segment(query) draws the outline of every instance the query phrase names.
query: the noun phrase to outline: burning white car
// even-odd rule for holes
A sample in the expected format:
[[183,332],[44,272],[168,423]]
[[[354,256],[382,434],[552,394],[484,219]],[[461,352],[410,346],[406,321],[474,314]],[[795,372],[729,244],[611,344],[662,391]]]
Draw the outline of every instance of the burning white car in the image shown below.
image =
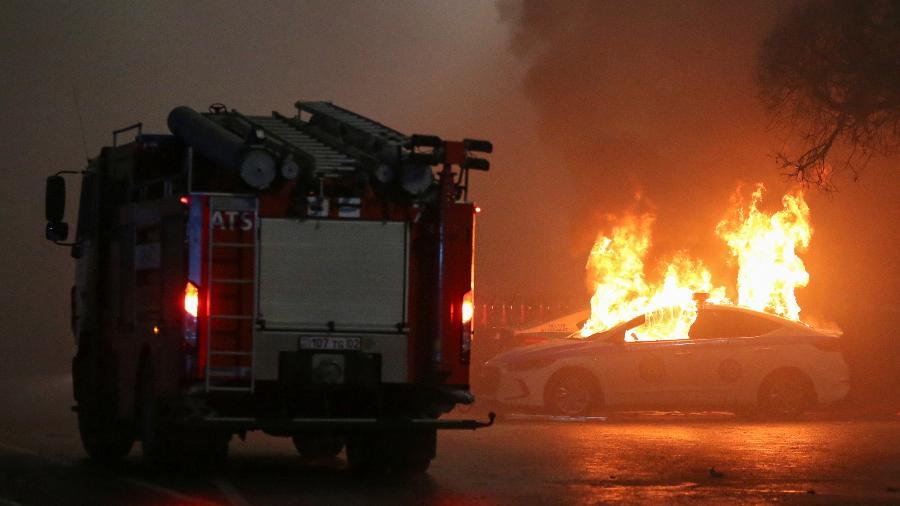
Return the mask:
[[758,410],[770,416],[795,416],[815,405],[835,402],[845,397],[849,389],[849,373],[840,348],[840,334],[825,332],[793,320],[736,306],[701,303],[687,335],[641,341],[641,327],[659,318],[659,311],[646,314],[583,339],[578,333],[560,342],[525,347],[501,354],[486,363],[479,397],[509,408],[524,408],[571,416],[583,416],[600,409],[725,409],[740,412]]

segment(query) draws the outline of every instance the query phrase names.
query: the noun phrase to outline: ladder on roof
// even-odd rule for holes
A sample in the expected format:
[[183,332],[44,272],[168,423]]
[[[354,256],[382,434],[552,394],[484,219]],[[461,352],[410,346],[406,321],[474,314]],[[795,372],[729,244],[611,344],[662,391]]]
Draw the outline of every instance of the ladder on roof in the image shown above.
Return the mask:
[[258,257],[256,234],[258,226],[258,206],[256,198],[244,198],[211,196],[209,203],[208,241],[206,255],[207,306],[205,327],[206,337],[206,391],[254,392],[254,359],[253,348],[256,314],[257,273]]
[[403,146],[409,143],[409,137],[382,124],[340,107],[330,102],[306,102],[300,101],[295,104],[298,110],[309,112],[313,115],[322,115],[358,131],[378,138],[383,141],[395,145]]
[[356,160],[322,142],[291,124],[289,119],[274,113],[272,116],[247,116],[242,118],[252,126],[263,129],[268,136],[287,145],[288,147],[301,152],[312,161],[315,172],[346,172],[355,170],[358,164]]

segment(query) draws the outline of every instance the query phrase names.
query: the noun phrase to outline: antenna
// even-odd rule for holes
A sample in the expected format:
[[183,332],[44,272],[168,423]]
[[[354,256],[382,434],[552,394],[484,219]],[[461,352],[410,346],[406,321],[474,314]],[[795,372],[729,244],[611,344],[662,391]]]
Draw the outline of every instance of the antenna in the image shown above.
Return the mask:
[[88,154],[84,127],[76,88],[74,83],[72,83],[72,91],[73,99],[79,124],[81,136],[84,155],[86,160],[91,161]]

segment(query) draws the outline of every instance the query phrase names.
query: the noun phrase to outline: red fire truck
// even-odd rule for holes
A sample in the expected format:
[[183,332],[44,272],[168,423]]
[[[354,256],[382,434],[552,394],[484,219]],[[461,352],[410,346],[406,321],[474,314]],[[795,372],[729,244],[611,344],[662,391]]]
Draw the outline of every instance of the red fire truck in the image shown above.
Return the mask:
[[[477,208],[467,198],[469,170],[488,170],[489,162],[472,154],[492,152],[490,142],[467,139],[456,143],[425,135],[406,135],[328,102],[298,102],[296,115],[249,116],[215,103],[205,114],[180,106],[167,117],[171,135],[145,135],[140,123],[113,133],[113,142],[78,173],[61,172],[47,179],[47,239],[70,247],[78,266],[71,294],[72,328],[79,348],[72,362],[75,405],[83,447],[92,458],[106,461],[121,458],[140,439],[145,457],[160,462],[182,459],[217,461],[226,455],[230,438],[254,430],[292,438],[299,453],[309,457],[336,456],[345,446],[351,468],[423,472],[435,455],[436,429],[477,429],[494,421],[438,419],[456,405],[474,401],[469,389],[469,359],[472,340],[474,225]],[[82,176],[76,236],[67,244],[68,226],[64,221],[66,174]]]

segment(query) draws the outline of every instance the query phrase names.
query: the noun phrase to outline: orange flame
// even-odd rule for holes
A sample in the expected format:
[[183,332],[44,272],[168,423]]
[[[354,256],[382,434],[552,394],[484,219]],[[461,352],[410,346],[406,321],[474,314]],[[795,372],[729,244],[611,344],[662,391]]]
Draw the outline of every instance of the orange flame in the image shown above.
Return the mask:
[[[646,323],[629,331],[626,340],[687,339],[690,327],[697,317],[697,307],[692,295],[697,292],[707,292],[711,303],[729,303],[723,286],[716,286],[709,271],[701,260],[690,256],[686,251],[680,251],[658,266],[660,280],[653,282],[646,278],[645,258],[651,245],[651,232],[655,218],[650,212],[638,215],[609,216],[614,225],[608,234],[599,234],[587,261],[588,280],[593,292],[591,299],[591,315],[581,331],[581,336],[589,336],[641,314],[647,314]],[[745,210],[739,193],[733,198],[734,206],[716,228],[716,232],[729,246],[739,266],[737,285],[738,303],[756,310],[769,312],[797,320],[801,311],[793,292],[796,287],[806,286],[810,277],[796,251],[807,247],[811,236],[808,207],[800,191],[785,195],[782,200],[784,209],[769,216],[758,209],[764,189],[760,183],[754,192],[750,203]]]
[[713,288],[710,273],[699,259],[692,258],[684,251],[678,252],[670,260],[659,265],[662,280],[653,283],[646,279],[644,259],[650,246],[651,229],[655,218],[652,214],[646,213],[641,215],[626,215],[619,219],[609,217],[618,222],[609,235],[600,234],[589,256],[587,267],[592,282],[591,315],[581,331],[582,336],[588,336],[643,313],[649,313],[646,323],[628,333],[627,340],[684,339],[696,316],[696,307],[692,295],[699,291],[710,292],[715,300],[724,300],[724,287]]
[[772,214],[766,214],[758,209],[764,190],[763,184],[758,184],[745,210],[739,191],[733,199],[735,205],[728,215],[717,225],[716,232],[727,243],[739,266],[737,286],[739,304],[754,309],[780,315],[795,320],[799,320],[800,308],[793,291],[798,287],[805,287],[809,281],[809,275],[796,251],[808,248],[812,232],[809,220],[809,208],[801,191],[789,193],[782,198],[783,209]]

